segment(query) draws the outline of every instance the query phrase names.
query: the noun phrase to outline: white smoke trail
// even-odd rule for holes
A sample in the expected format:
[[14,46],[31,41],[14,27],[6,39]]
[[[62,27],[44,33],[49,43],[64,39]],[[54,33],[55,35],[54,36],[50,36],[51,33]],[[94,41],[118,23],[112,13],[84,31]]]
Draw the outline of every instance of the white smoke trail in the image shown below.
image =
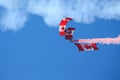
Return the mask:
[[120,44],[120,34],[118,37],[114,38],[100,38],[88,39],[83,39],[73,40],[73,42],[84,43],[94,43],[107,44]]

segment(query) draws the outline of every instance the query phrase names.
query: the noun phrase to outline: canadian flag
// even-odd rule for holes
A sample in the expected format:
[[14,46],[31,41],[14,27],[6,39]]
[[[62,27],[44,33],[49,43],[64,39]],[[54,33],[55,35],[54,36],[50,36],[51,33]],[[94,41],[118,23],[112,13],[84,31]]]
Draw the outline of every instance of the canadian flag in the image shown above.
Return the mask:
[[73,19],[71,18],[65,17],[67,18],[62,19],[59,26],[59,32],[60,36],[65,36],[66,32],[65,33],[66,26],[68,22],[69,21]]
[[86,44],[85,44],[73,43],[78,47],[79,51],[87,51],[94,50],[98,50],[97,44],[96,43]]

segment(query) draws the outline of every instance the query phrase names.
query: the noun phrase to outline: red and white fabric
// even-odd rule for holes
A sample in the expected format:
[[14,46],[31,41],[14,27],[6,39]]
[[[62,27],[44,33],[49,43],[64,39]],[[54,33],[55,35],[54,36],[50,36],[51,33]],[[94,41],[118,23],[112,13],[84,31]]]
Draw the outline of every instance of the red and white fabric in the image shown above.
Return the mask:
[[60,36],[65,36],[66,32],[65,33],[66,26],[68,22],[69,21],[73,19],[71,18],[65,17],[67,18],[62,19],[59,26],[59,32]]

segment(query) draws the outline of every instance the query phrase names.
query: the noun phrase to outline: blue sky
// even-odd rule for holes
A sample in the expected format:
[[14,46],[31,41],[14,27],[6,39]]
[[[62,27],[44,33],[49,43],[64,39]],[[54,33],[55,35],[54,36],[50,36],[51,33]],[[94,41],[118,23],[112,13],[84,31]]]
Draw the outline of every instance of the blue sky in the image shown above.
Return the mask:
[[[120,62],[119,64],[120,58],[119,59],[120,53],[120,45],[108,45],[98,44],[99,50],[97,51],[91,51],[79,52],[76,46],[72,43],[64,39],[64,37],[59,36],[58,27],[60,25],[55,22],[55,24],[50,24],[50,18],[52,22],[54,22],[53,18],[46,16],[40,15],[40,16],[33,12],[35,14],[31,14],[27,15],[27,19],[24,18],[25,16],[21,19],[20,17],[17,18],[18,22],[13,20],[12,25],[9,26],[7,23],[12,19],[17,19],[13,17],[9,17],[8,20],[3,20],[3,23],[0,23],[1,30],[0,33],[0,80],[120,80]],[[76,29],[74,33],[74,39],[83,38],[89,38],[110,37],[116,37],[119,35],[120,31],[120,21],[115,19],[117,18],[113,16],[114,14],[116,17],[117,11],[113,11],[113,13],[107,15],[112,15],[112,17],[108,17],[112,19],[108,19],[104,14],[99,20],[99,16],[94,22],[87,24],[85,23],[90,20],[86,19],[79,18],[83,21],[80,21],[74,17],[73,17],[75,20],[68,23],[68,26],[75,27]],[[27,21],[28,22],[19,23],[19,19]],[[56,20],[58,20],[59,23],[59,18],[55,16]],[[51,25],[55,25],[52,28]],[[7,11],[9,12],[10,11],[11,9]],[[60,14],[60,18],[62,19],[61,16]],[[20,23],[21,26],[19,26]],[[18,24],[19,27],[17,27]],[[114,0],[117,1],[119,0]],[[75,15],[70,15],[73,16]],[[45,18],[48,17],[47,19]]]
[[[51,28],[46,25],[43,21],[41,17],[31,15],[30,20],[26,23],[26,27],[19,31],[15,32],[8,31],[4,32],[0,31],[0,65],[1,63],[0,70],[0,79],[3,80],[81,80],[119,80],[120,78],[120,65],[119,60],[120,53],[119,55],[120,49],[119,51],[120,47],[119,45],[104,45],[98,44],[99,48],[99,51],[80,52],[76,49],[78,48],[68,41],[65,40],[64,37],[60,37],[58,33],[58,27],[56,28]],[[113,37],[119,34],[119,28],[120,22],[112,20],[110,21],[101,20],[97,20],[95,23],[87,24],[79,24],[72,22],[67,25],[72,25],[76,27],[75,37],[79,35],[79,38],[85,38],[104,37],[108,36]]]

